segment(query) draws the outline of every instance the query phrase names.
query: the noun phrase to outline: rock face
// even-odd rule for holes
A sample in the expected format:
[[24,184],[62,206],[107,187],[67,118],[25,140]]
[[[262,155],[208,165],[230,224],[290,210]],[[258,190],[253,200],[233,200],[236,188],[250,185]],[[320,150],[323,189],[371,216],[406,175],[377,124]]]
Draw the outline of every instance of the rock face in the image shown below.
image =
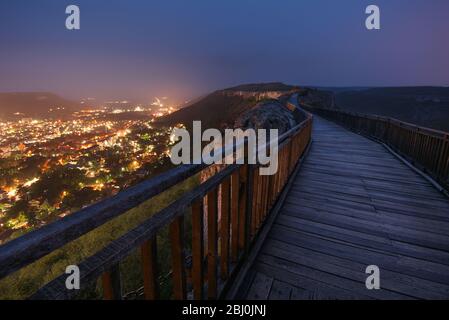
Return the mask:
[[274,82],[270,83],[261,83],[245,84],[222,90],[225,95],[240,96],[246,98],[254,98],[259,101],[265,99],[277,99],[285,94],[294,92],[300,89],[295,86],[287,85],[283,83],[279,82]]
[[266,102],[262,102],[243,114],[235,121],[234,126],[235,128],[270,129],[279,129],[279,135],[294,127],[297,123],[294,114],[280,103],[276,101],[268,101]]
[[227,90],[221,92],[226,95],[229,96],[239,96],[245,98],[245,99],[254,98],[257,100],[270,99],[276,99],[285,94],[285,92],[283,91],[268,91],[264,92],[250,91],[225,91]]
[[[255,106],[239,116],[234,123],[234,128],[249,129],[278,129],[278,136],[286,132],[295,126],[301,121],[303,116],[299,115],[299,111],[291,111],[278,100],[270,100],[268,101],[260,102]],[[201,183],[205,182],[211,177],[223,169],[226,165],[215,164],[210,166],[201,172],[200,179]],[[207,214],[208,206],[207,197],[203,201],[203,214],[204,224],[203,226],[205,234],[204,236],[207,240],[207,231],[208,227],[207,223]],[[221,188],[218,191],[218,202],[217,209],[218,221],[221,221]],[[286,98],[290,96],[289,94]]]
[[320,107],[331,108],[335,106],[335,96],[332,92],[328,91],[319,90],[313,89],[305,90],[299,94],[299,99],[298,99],[301,104],[305,104],[307,105]]

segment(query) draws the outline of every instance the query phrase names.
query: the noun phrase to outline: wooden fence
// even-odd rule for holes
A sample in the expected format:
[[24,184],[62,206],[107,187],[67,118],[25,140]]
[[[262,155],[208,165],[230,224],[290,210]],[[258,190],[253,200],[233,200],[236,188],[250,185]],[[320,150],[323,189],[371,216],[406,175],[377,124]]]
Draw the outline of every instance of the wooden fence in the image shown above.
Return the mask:
[[[235,164],[229,165],[139,225],[78,264],[82,289],[100,279],[102,284],[104,299],[121,299],[123,295],[119,264],[133,252],[139,250],[141,256],[144,299],[156,299],[160,297],[160,275],[167,274],[171,276],[171,297],[175,299],[217,299],[224,293],[247,255],[261,228],[311,139],[312,117],[305,112],[305,121],[279,137],[279,167],[276,174],[269,176],[259,175],[259,164]],[[191,177],[208,166],[202,165],[183,165],[126,190],[112,197],[16,239],[0,247],[0,279],[17,271],[144,202]],[[67,275],[62,274],[38,290],[31,299],[70,299],[76,297],[78,290],[67,290],[65,283]],[[158,270],[158,234],[168,226],[171,257],[170,270]],[[185,234],[191,233],[191,243],[187,247]],[[185,223],[186,218],[192,220],[190,224]],[[187,225],[192,230],[185,230]]]

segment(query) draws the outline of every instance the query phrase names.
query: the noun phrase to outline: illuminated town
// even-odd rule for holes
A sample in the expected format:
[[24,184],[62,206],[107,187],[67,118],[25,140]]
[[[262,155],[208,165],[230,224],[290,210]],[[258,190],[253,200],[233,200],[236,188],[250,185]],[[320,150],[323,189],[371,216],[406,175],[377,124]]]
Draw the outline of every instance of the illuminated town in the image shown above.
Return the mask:
[[169,146],[173,143],[171,139],[172,128],[154,125],[155,119],[175,111],[175,107],[166,107],[157,98],[154,103],[147,107],[140,105],[132,106],[125,101],[112,102],[103,107],[82,109],[73,113],[69,120],[22,118],[16,121],[0,121],[0,243],[52,221],[116,193],[170,166],[168,159]]

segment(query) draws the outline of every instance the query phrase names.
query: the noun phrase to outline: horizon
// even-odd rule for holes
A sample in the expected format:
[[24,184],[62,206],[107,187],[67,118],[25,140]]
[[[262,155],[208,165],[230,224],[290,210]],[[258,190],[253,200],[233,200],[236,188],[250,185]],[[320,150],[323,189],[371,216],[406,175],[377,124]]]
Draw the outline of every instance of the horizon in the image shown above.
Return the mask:
[[[335,89],[362,89],[360,90],[391,88],[449,88],[449,86],[441,85],[442,86],[422,85],[418,86],[414,85],[390,86],[360,86],[356,85],[352,86],[326,86],[304,85],[300,85],[288,83],[282,83],[287,85],[296,86],[303,88],[320,89],[330,90]],[[36,94],[40,93],[44,94],[53,94],[60,97],[70,101],[75,102],[79,100],[90,98],[97,100],[97,97],[82,97],[82,96],[73,98],[71,97],[67,97],[57,92],[45,91],[0,91],[0,94]],[[216,88],[204,93],[189,97],[185,98],[190,100],[200,98],[217,91],[228,89],[233,87],[228,87],[224,88]],[[144,101],[130,97],[124,96],[120,97],[126,99],[132,103],[144,103]],[[262,82],[258,83],[242,83],[237,85],[257,84],[278,83],[276,82]],[[103,99],[98,99],[103,103],[107,103],[108,97]],[[189,101],[185,101],[179,104],[184,104]],[[157,99],[157,96],[152,97]]]
[[284,1],[282,6],[270,1],[256,1],[216,3],[198,1],[188,4],[178,0],[172,0],[161,3],[151,3],[138,0],[126,5],[121,1],[79,1],[81,28],[77,30],[68,30],[64,28],[66,2],[57,3],[47,0],[32,3],[22,0],[0,4],[0,38],[5,45],[0,55],[0,92],[51,92],[72,100],[84,97],[103,99],[125,98],[142,101],[157,96],[166,96],[178,100],[200,96],[212,91],[245,83],[283,82],[291,84],[314,83],[314,87],[362,87],[449,86],[449,47],[444,32],[449,29],[449,3],[445,1],[376,1],[381,10],[382,29],[373,31],[364,28],[365,8],[370,2],[366,0],[342,4],[326,0],[315,2]]

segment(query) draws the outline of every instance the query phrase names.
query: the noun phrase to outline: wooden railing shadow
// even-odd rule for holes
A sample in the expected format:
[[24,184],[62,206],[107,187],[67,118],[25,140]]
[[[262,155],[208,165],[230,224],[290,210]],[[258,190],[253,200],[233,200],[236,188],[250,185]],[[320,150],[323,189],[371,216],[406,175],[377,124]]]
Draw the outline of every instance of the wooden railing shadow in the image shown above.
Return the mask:
[[[311,138],[312,117],[304,111],[305,120],[279,137],[279,168],[275,175],[267,176],[259,175],[259,164],[229,164],[206,181],[189,191],[130,231],[121,236],[78,264],[82,289],[99,280],[102,285],[103,299],[122,299],[124,295],[119,264],[137,249],[140,255],[144,299],[157,299],[161,297],[161,275],[171,277],[170,297],[176,299],[216,299],[223,296],[249,252],[260,230],[309,143]],[[128,189],[111,198],[91,206],[11,241],[0,247],[0,280],[24,268],[133,208],[196,175],[209,166],[203,164],[193,165],[183,165]],[[63,273],[40,288],[29,298],[34,299],[75,299],[80,291],[66,289],[67,274]],[[158,236],[164,228],[168,228],[171,257],[170,267],[166,270],[160,270]],[[186,243],[188,233],[190,244]]]

